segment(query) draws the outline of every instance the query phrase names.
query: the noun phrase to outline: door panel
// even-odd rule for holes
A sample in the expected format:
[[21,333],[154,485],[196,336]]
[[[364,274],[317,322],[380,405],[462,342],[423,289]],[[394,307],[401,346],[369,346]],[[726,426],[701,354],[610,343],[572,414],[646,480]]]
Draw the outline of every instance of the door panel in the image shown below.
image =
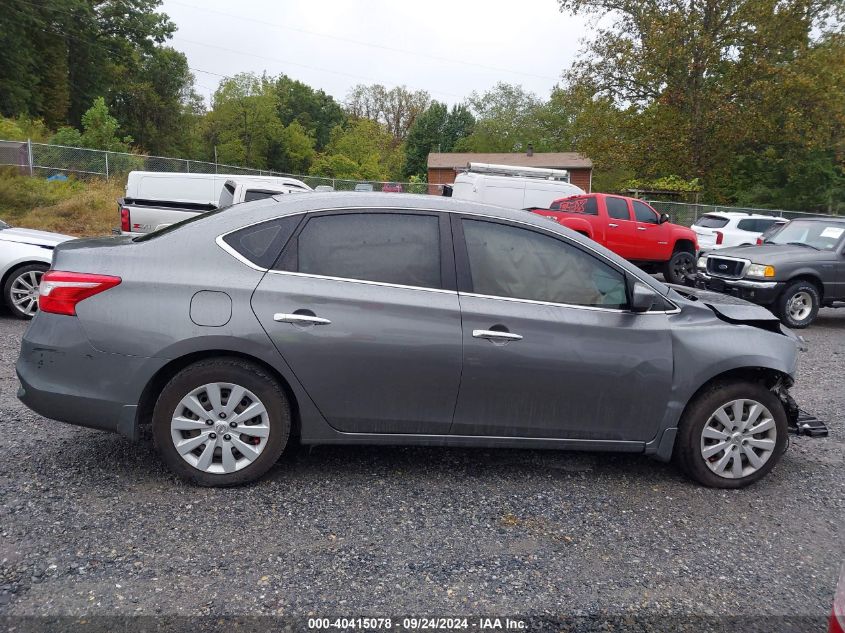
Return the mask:
[[[654,437],[669,398],[672,373],[672,345],[666,315],[595,310],[474,296],[462,294],[460,298],[464,333],[464,369],[452,433],[460,435],[480,435],[646,441]],[[520,336],[521,340],[498,342],[472,336],[474,330],[492,330],[494,326]]]
[[[457,395],[461,368],[461,332],[459,306],[456,293],[451,291],[433,291],[333,279],[298,274],[269,272],[263,279],[253,295],[253,310],[274,344],[331,426],[344,432],[446,434],[449,429]],[[329,324],[309,325],[273,320],[276,314],[297,314],[330,320]]]
[[607,215],[606,236],[606,244],[609,249],[626,259],[636,259],[639,252],[638,244],[637,223],[632,220],[630,205],[626,199],[613,196],[605,196],[604,202]]

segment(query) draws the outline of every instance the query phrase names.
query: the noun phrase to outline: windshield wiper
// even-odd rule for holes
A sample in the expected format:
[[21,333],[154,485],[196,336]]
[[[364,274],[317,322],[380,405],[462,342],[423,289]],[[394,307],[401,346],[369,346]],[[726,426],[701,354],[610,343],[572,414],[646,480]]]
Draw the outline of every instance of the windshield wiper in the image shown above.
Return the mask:
[[820,250],[819,248],[807,243],[797,242],[788,242],[785,244],[790,245],[796,245],[809,247],[814,249],[815,250]]

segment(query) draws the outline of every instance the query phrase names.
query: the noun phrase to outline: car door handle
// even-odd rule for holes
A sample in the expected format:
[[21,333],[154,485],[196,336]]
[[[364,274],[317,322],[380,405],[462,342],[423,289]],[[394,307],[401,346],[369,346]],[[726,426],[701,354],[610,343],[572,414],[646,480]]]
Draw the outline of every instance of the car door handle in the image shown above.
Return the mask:
[[518,341],[524,339],[521,335],[508,332],[488,330],[482,330],[473,330],[472,335],[475,338],[480,338],[492,341]]
[[609,222],[608,227],[613,228],[617,228],[618,226],[619,225],[614,223],[610,223]]
[[641,231],[645,231],[648,229],[645,227],[637,227],[637,230]]
[[310,315],[300,314],[277,313],[273,315],[274,321],[288,323],[304,325],[326,325],[332,322],[328,319]]

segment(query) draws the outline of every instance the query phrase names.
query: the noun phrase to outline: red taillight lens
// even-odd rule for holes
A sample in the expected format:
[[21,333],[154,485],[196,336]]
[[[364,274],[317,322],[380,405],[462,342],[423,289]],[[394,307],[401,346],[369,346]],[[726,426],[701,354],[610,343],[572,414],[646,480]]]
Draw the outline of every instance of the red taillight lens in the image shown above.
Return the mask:
[[719,245],[723,243],[724,236],[722,232],[718,231],[715,231],[716,239],[716,244]]
[[49,270],[43,275],[39,289],[39,309],[44,312],[74,316],[76,312],[76,305],[85,299],[109,289],[121,283],[121,278],[115,276]]
[[760,237],[759,236],[756,240],[756,245],[762,245],[763,243],[763,239]]
[[130,212],[128,208],[124,207],[120,209],[121,230],[125,232],[130,232]]

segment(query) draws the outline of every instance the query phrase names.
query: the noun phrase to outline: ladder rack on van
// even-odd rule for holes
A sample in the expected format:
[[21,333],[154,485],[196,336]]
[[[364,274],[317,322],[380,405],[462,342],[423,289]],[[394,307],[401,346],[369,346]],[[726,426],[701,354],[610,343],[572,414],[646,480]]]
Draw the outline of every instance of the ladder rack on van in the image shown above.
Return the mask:
[[547,168],[539,168],[523,166],[514,166],[469,162],[467,165],[467,171],[473,173],[507,176],[535,178],[549,180],[557,180],[569,182],[570,178],[568,170],[564,170]]

